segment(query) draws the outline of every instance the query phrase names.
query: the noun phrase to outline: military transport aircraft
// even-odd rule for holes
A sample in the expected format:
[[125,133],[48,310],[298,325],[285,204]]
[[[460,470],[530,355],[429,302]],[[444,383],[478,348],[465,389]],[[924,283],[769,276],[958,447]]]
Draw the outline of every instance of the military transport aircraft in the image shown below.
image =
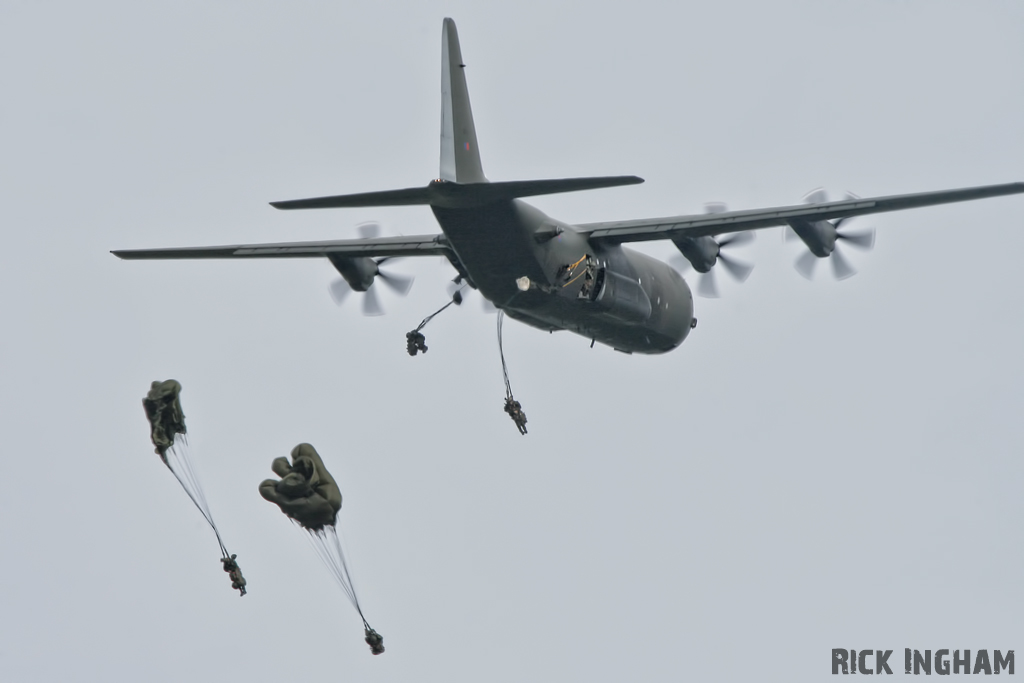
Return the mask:
[[487,181],[482,169],[456,25],[449,17],[443,22],[442,43],[440,172],[424,187],[276,202],[271,205],[284,210],[413,205],[429,205],[443,234],[307,242],[113,251],[121,259],[289,258],[328,258],[353,291],[368,292],[378,276],[387,284],[396,285],[378,266],[387,258],[417,256],[444,256],[459,273],[455,281],[476,289],[506,315],[543,330],[569,330],[624,352],[663,353],[680,345],[694,325],[692,293],[683,278],[668,264],[623,247],[623,243],[670,239],[699,273],[707,273],[719,262],[742,277],[742,268],[719,253],[722,247],[753,230],[787,225],[809,249],[797,264],[805,272],[819,259],[830,258],[839,277],[853,273],[835,250],[837,240],[868,248],[872,236],[840,232],[841,223],[856,216],[1020,193],[1024,193],[1024,182],[895,196],[827,201],[822,192],[809,196],[804,204],[744,211],[713,211],[705,214],[575,225],[549,217],[520,199],[525,197],[643,183],[636,175],[496,182]]

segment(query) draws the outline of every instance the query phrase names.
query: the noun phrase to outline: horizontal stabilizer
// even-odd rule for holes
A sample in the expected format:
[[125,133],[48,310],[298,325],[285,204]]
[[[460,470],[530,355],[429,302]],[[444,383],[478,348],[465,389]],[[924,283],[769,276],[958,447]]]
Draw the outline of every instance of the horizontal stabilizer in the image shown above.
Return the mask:
[[467,191],[478,194],[483,201],[478,203],[486,203],[517,198],[605,188],[643,183],[643,179],[636,176],[608,176],[604,177],[594,177],[517,181],[464,185]]
[[453,208],[478,206],[517,198],[613,187],[643,183],[643,179],[636,176],[609,176],[482,183],[457,183],[445,181],[434,181],[425,187],[274,202],[270,204],[279,209],[350,208],[384,206],[429,205]]
[[272,206],[279,209],[355,208],[366,207],[417,205],[429,205],[431,196],[428,187],[351,194],[335,196],[272,202]]

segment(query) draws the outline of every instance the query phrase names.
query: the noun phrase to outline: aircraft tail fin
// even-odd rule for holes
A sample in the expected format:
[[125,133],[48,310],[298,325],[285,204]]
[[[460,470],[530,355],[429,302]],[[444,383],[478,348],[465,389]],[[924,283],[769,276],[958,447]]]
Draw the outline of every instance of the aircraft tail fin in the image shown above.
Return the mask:
[[484,175],[478,151],[476,135],[457,30],[453,19],[444,18],[442,38],[442,101],[440,147],[440,173],[438,179],[423,187],[272,202],[275,208],[288,210],[293,209],[349,208],[356,207],[426,205],[455,208],[479,206],[518,198],[628,185],[644,182],[637,176],[618,176],[548,179],[491,183]]
[[446,181],[461,183],[483,183],[488,182],[483,172],[478,149],[476,135],[457,30],[452,18],[445,18],[443,23],[442,42],[442,100],[440,144],[440,167],[439,178]]

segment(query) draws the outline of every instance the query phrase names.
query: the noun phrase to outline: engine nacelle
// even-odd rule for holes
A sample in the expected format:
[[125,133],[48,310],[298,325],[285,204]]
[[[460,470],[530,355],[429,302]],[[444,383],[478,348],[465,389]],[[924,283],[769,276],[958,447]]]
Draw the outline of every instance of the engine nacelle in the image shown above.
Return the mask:
[[799,219],[790,219],[789,225],[814,255],[822,258],[827,257],[834,251],[837,237],[837,230],[831,222],[823,220],[817,221],[811,221]]
[[720,245],[712,237],[706,236],[692,238],[676,238],[671,240],[698,273],[707,273],[716,264],[720,250]]
[[642,322],[650,318],[652,311],[650,299],[637,280],[602,267],[597,270],[589,298],[599,310],[608,315],[627,322]]
[[368,257],[339,257],[328,254],[328,258],[332,264],[354,291],[363,292],[367,291],[373,283],[375,278],[379,271],[377,262]]

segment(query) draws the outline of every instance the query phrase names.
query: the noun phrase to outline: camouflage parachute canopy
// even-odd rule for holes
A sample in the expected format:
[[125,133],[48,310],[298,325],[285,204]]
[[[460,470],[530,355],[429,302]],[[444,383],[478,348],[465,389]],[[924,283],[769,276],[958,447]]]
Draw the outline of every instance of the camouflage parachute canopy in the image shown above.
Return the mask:
[[162,382],[156,381],[152,382],[150,391],[143,400],[144,409],[151,426],[151,439],[155,447],[155,451],[166,461],[165,453],[173,444],[176,433],[186,434],[184,417],[179,399],[179,395],[182,389],[181,384],[175,380],[170,379]]
[[291,451],[291,465],[285,457],[274,459],[271,468],[282,480],[266,479],[259,485],[260,493],[265,499],[278,505],[285,514],[307,529],[314,531],[320,530],[326,525],[334,525],[342,500],[339,488],[316,451],[310,444],[301,443]]

